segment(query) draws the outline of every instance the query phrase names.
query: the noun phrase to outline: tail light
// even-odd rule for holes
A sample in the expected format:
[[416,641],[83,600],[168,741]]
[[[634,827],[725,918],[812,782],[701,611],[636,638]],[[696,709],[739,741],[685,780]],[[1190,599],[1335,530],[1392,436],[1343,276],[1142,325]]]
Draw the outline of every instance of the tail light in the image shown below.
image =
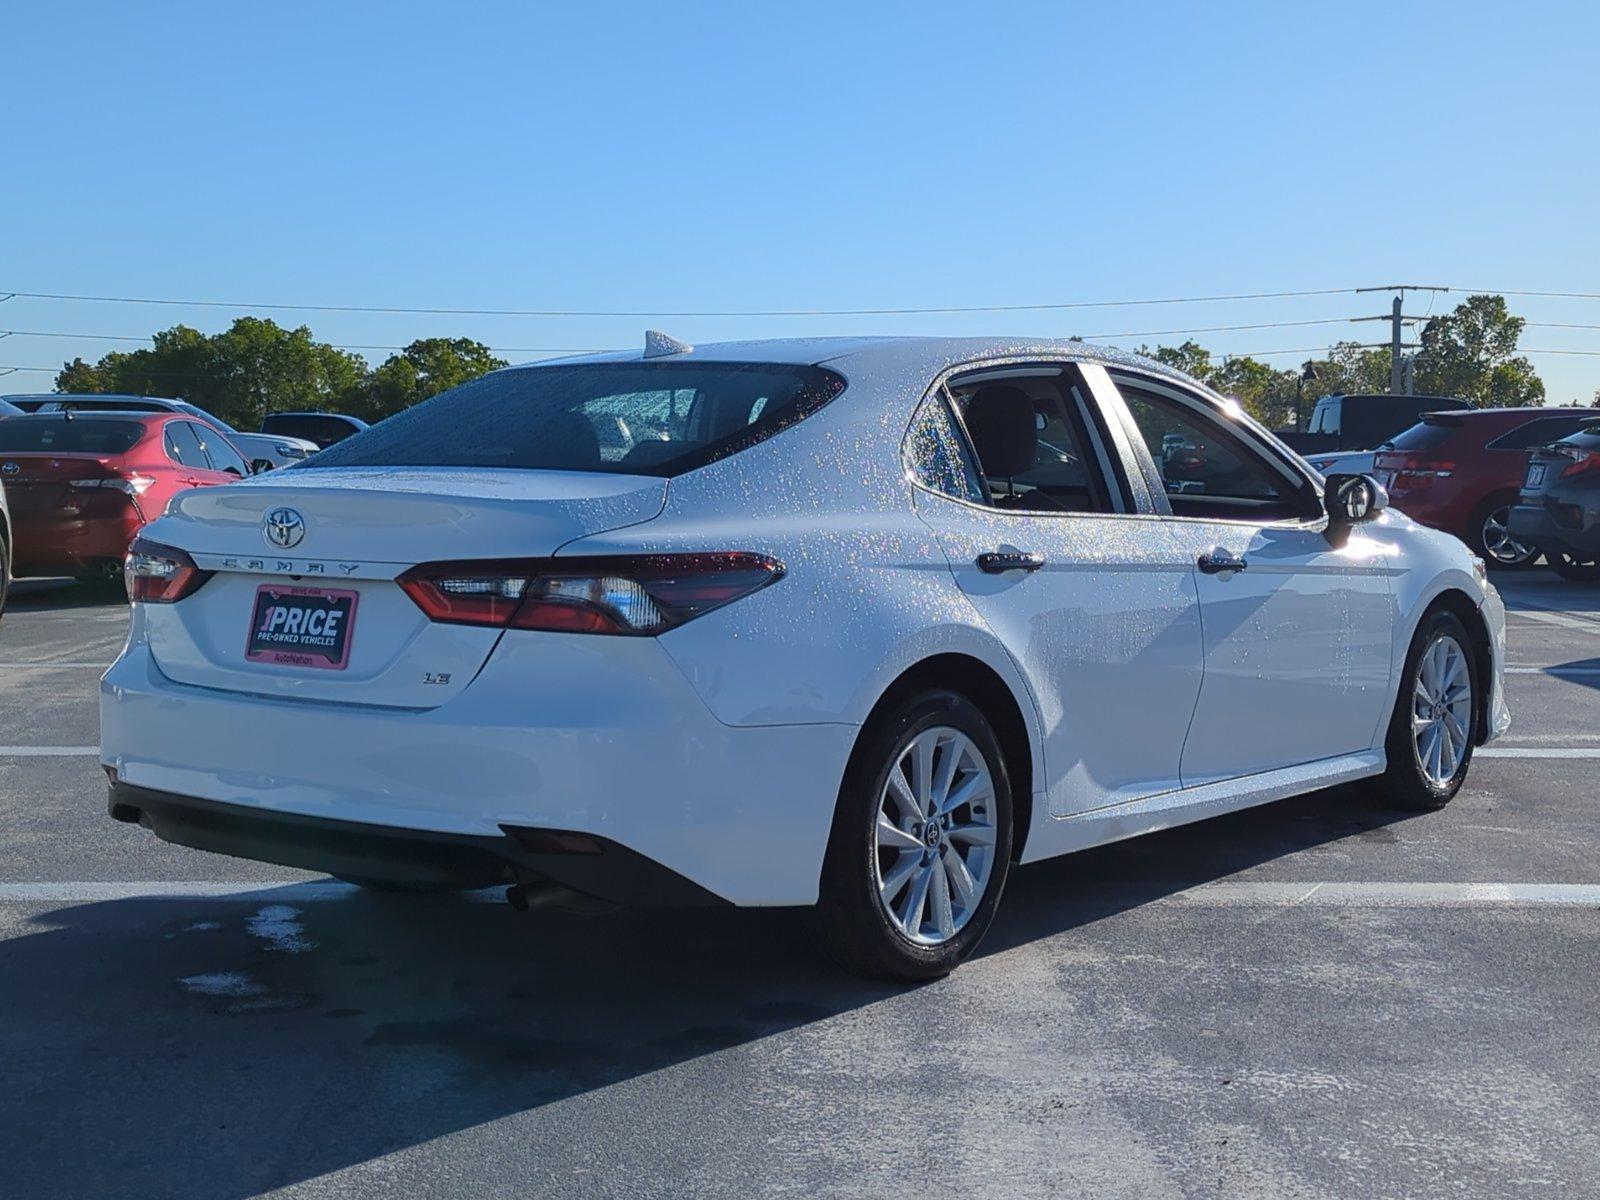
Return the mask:
[[130,496],[139,496],[157,481],[153,477],[137,474],[130,474],[123,476],[107,477],[69,481],[71,487],[83,489],[112,489],[121,491]]
[[1545,453],[1568,460],[1568,464],[1561,469],[1559,477],[1564,479],[1596,473],[1600,473],[1600,452],[1589,451],[1574,445],[1557,444],[1546,448]]
[[181,550],[163,545],[141,537],[134,540],[125,561],[124,580],[130,600],[148,603],[173,603],[193,593],[211,577],[212,572],[200,570],[189,555]]
[[431,620],[443,623],[609,635],[657,635],[756,591],[781,578],[786,568],[774,558],[747,552],[698,553],[532,560],[431,563],[413,568],[400,576],[398,583]]

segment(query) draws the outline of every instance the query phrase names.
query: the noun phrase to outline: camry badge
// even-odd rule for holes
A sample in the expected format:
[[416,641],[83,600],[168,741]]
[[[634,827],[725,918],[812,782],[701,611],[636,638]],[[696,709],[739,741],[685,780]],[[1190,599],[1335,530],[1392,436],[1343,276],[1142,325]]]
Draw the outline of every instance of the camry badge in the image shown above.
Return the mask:
[[287,549],[298,545],[303,540],[306,531],[303,519],[297,511],[286,507],[281,507],[268,511],[263,522],[263,536],[269,544],[282,549]]

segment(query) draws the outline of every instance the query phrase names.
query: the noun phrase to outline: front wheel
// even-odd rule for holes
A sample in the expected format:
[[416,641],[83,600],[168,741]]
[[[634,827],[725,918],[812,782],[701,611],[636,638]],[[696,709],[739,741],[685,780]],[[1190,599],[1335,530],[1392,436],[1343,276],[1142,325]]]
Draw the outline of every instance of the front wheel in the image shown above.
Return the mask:
[[1475,739],[1480,681],[1470,636],[1460,619],[1447,611],[1435,611],[1424,619],[1408,654],[1386,743],[1388,765],[1380,784],[1393,807],[1426,812],[1444,807],[1461,787],[1470,764]]
[[823,871],[817,915],[823,947],[850,970],[871,977],[910,981],[941,978],[971,954],[991,923],[1008,874],[1012,843],[1012,801],[1005,761],[989,722],[965,696],[944,690],[923,693],[868,725],[846,771]]
[[1575,582],[1593,582],[1600,581],[1600,558],[1580,558],[1564,550],[1546,553],[1547,562],[1554,571],[1563,578]]

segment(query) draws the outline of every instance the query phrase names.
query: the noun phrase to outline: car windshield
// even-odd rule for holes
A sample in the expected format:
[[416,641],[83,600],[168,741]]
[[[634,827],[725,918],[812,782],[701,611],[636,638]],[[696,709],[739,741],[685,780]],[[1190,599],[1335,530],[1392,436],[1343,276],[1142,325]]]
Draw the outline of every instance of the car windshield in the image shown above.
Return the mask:
[[543,469],[670,476],[690,470],[771,436],[823,406],[844,388],[843,378],[820,367],[750,363],[617,363],[526,368],[494,373],[404,411],[296,466],[295,470],[356,466],[430,466]]
[[10,419],[0,424],[0,452],[32,452],[122,454],[134,446],[144,434],[145,428],[140,422],[93,417],[63,417],[46,418],[30,417]]

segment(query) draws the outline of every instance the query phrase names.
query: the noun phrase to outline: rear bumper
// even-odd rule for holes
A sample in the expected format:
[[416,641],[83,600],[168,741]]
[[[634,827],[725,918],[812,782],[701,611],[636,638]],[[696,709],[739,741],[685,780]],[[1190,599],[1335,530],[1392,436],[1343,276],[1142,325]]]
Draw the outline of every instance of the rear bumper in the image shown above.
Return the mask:
[[1600,519],[1594,512],[1575,505],[1565,506],[1576,514],[1576,524],[1561,522],[1545,505],[1519,504],[1511,510],[1508,529],[1520,542],[1537,544],[1543,549],[1562,549],[1586,559],[1600,552]]
[[107,808],[114,819],[143,825],[165,841],[193,848],[357,879],[476,888],[515,883],[546,882],[601,900],[619,904],[714,905],[724,901],[658,863],[604,838],[572,838],[567,832],[506,827],[498,836],[449,834],[313,817],[158,792],[117,782],[110,786]]
[[[814,904],[837,794],[857,727],[840,724],[733,727],[718,722],[668,655],[653,639],[581,638],[526,632],[507,634],[471,685],[438,708],[422,710],[259,696],[180,684],[162,675],[139,631],[137,610],[134,640],[101,681],[101,758],[129,788],[253,811],[344,824],[391,838],[425,833],[441,844],[489,838],[501,860],[508,829],[554,829],[588,834],[643,857],[724,900],[743,905]],[[224,851],[284,863],[262,844],[239,843]],[[331,870],[328,862],[297,858],[291,864]]]
[[17,575],[94,572],[108,564],[122,562],[132,541],[145,522],[131,507],[127,514],[113,518],[74,519],[57,516],[22,516],[15,519],[14,571]]

